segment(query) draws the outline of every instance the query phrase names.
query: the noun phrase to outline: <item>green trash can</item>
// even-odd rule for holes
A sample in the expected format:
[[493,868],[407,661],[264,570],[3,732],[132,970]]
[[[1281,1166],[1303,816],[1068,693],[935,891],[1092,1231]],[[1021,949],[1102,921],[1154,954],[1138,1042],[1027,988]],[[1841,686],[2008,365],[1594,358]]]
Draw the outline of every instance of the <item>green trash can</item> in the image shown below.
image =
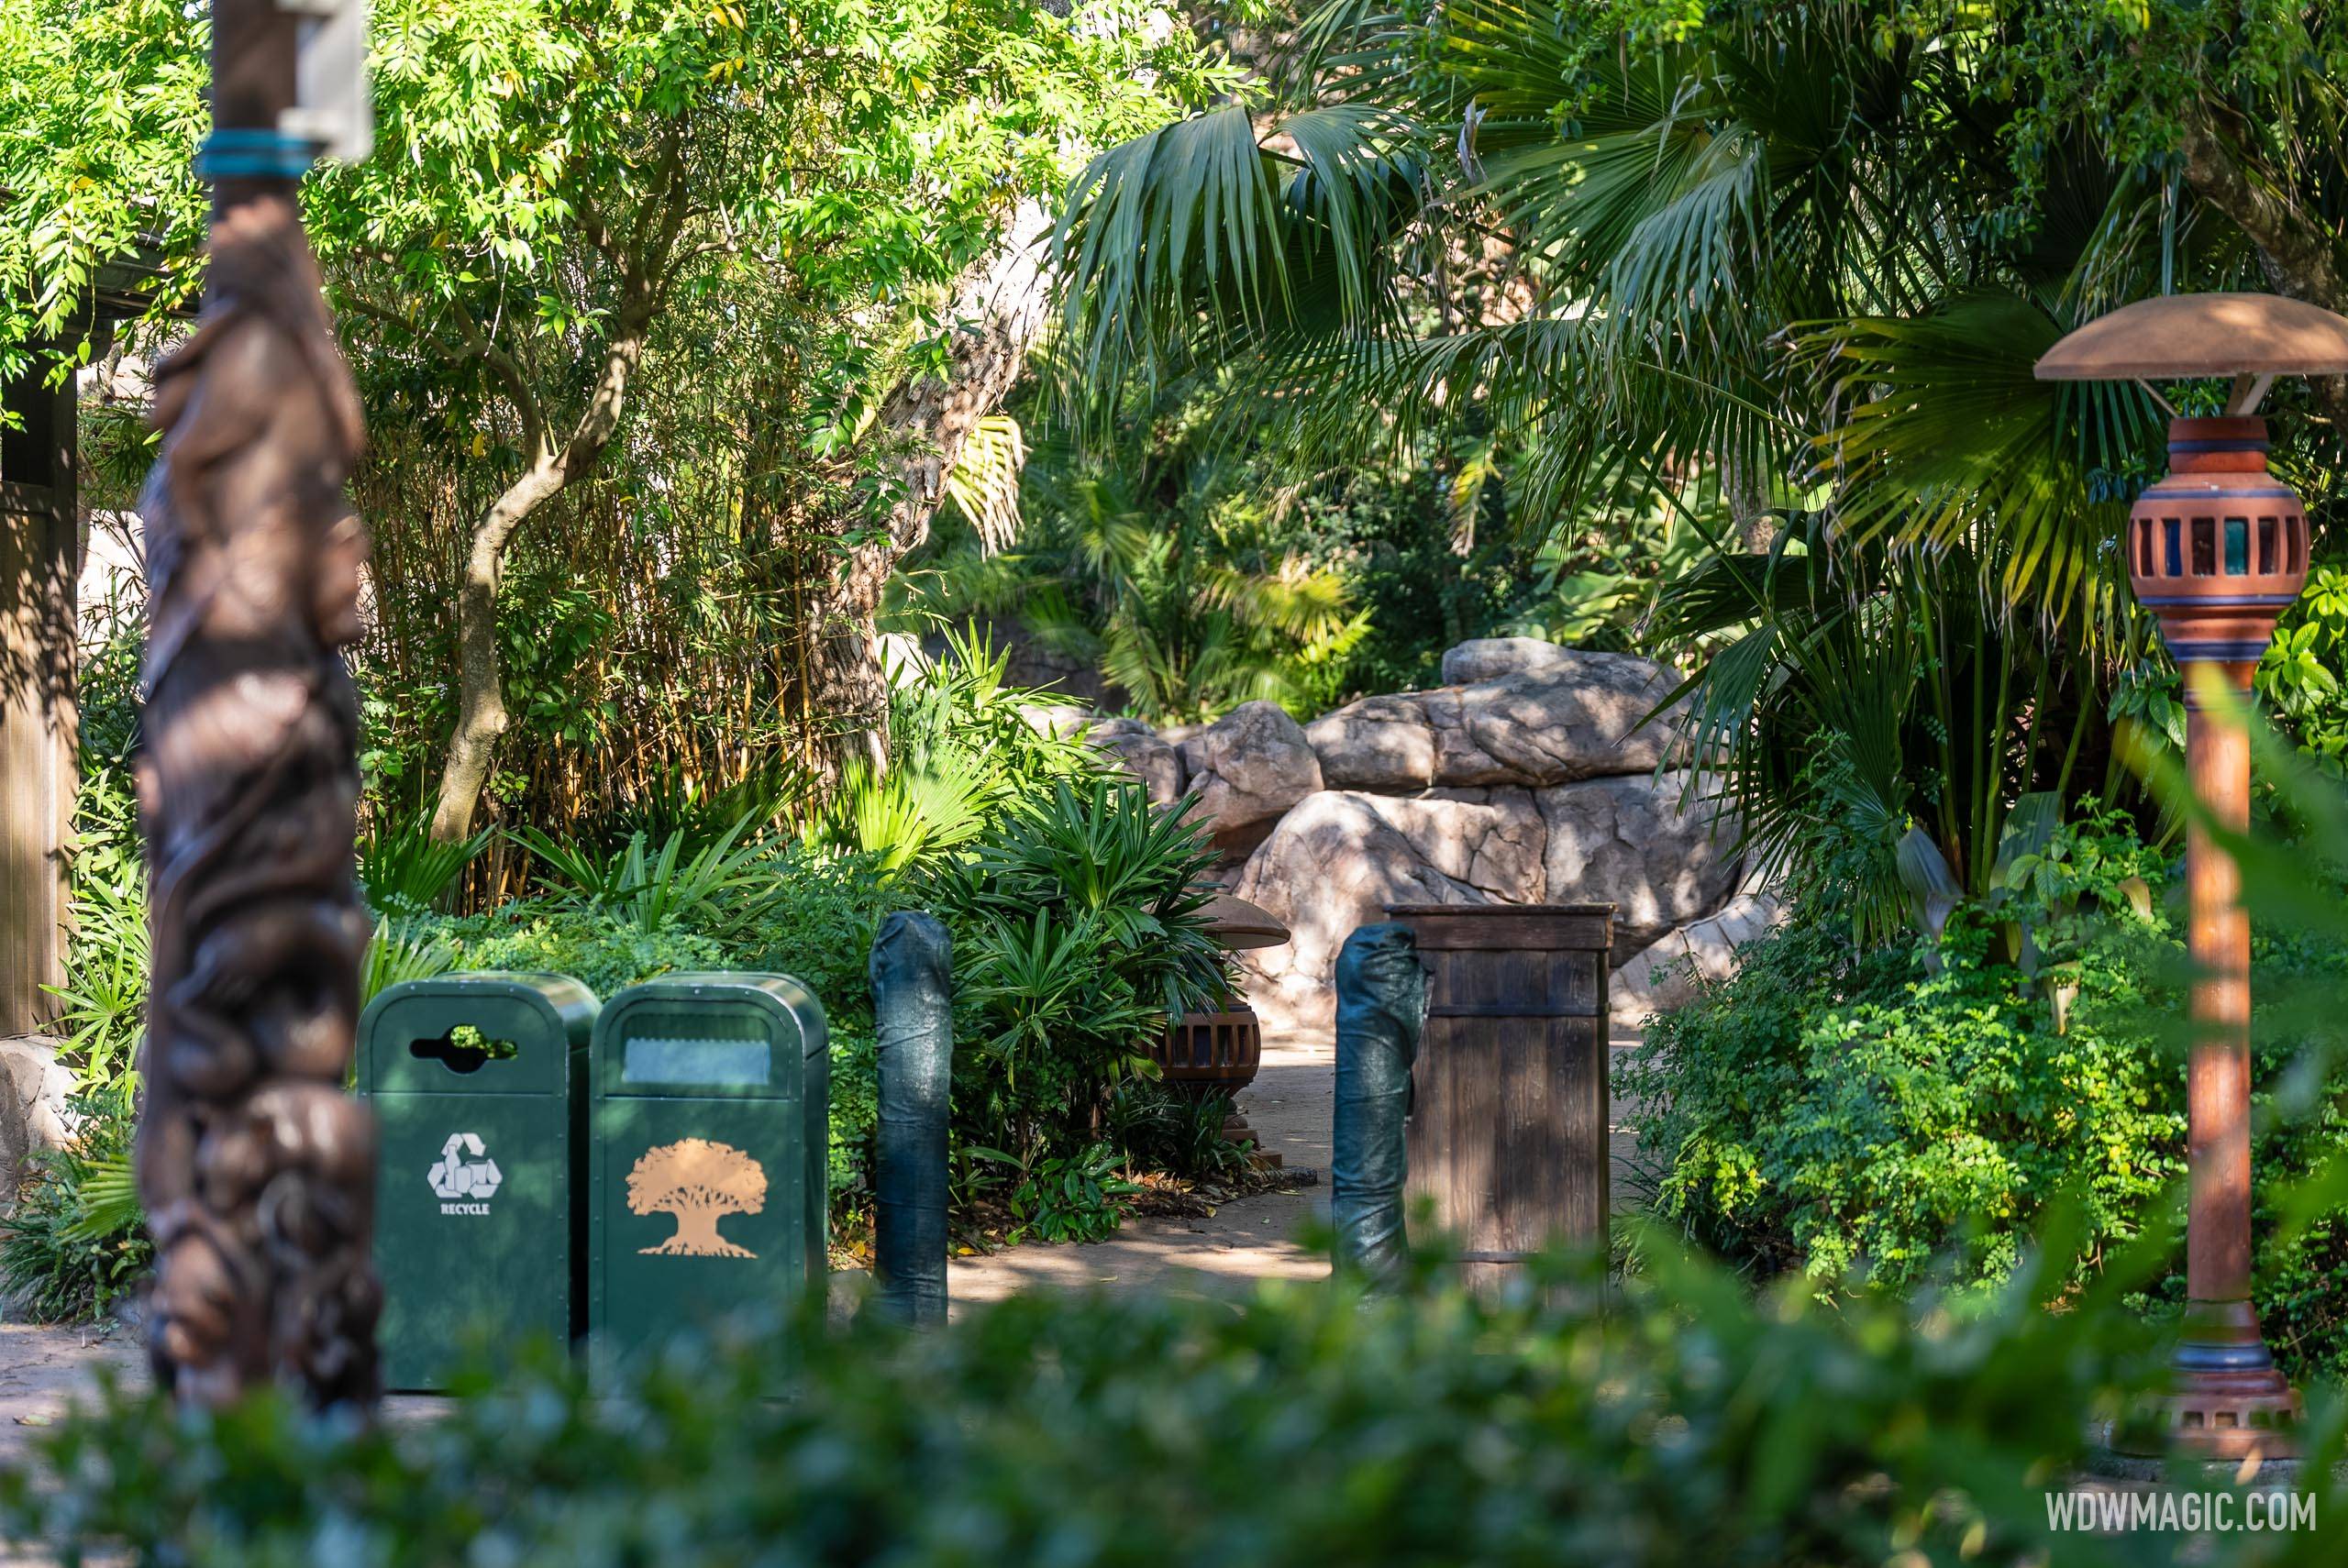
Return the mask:
[[452,1353],[469,1333],[549,1335],[567,1344],[584,1330],[584,1205],[575,1188],[574,1167],[583,1136],[584,1068],[599,1002],[577,980],[556,975],[484,972],[404,982],[386,988],[360,1019],[358,1088],[379,1121],[374,1257],[385,1293],[379,1334],[386,1387],[426,1391],[442,1386]]
[[748,1306],[781,1310],[825,1277],[830,1062],[825,1017],[814,995],[790,976],[749,973],[680,974],[630,988],[613,998],[597,1021],[591,1057],[592,1127],[590,1331],[600,1350],[620,1359]]

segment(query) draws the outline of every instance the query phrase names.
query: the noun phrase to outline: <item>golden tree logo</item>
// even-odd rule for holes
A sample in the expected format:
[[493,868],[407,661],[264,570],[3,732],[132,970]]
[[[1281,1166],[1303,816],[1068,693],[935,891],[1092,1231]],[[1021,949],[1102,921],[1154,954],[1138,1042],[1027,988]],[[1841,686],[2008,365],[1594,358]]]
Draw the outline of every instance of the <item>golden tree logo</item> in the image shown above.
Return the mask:
[[716,1229],[721,1217],[730,1213],[758,1214],[763,1210],[769,1182],[759,1163],[730,1144],[690,1137],[675,1143],[650,1148],[636,1162],[627,1179],[627,1207],[635,1215],[671,1214],[677,1222],[676,1232],[658,1246],[638,1249],[642,1254],[753,1258],[758,1254],[726,1241]]

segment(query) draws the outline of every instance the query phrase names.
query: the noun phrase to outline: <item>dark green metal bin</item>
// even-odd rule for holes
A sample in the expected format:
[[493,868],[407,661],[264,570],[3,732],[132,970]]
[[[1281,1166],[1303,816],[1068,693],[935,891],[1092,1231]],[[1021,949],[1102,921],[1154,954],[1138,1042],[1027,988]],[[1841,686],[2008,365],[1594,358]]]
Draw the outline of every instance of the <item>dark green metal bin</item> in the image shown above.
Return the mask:
[[583,1330],[584,1207],[574,1189],[573,1169],[584,1132],[584,1067],[599,1003],[592,991],[573,978],[547,974],[478,973],[405,982],[385,988],[360,1021],[358,1087],[379,1121],[375,1257],[386,1297],[379,1332],[386,1387],[414,1391],[441,1387],[452,1353],[470,1333],[548,1335],[567,1343]]
[[592,1124],[590,1330],[600,1349],[621,1357],[749,1306],[780,1310],[825,1277],[830,1062],[824,1013],[813,994],[790,976],[749,973],[681,974],[628,988],[613,998],[596,1022],[591,1066]]

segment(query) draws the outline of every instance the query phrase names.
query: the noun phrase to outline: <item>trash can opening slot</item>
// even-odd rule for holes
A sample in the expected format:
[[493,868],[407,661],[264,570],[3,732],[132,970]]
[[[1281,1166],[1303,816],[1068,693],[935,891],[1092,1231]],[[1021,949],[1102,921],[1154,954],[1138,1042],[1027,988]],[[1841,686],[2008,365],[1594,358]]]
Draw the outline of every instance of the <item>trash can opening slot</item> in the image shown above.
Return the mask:
[[[770,1080],[770,1047],[768,1039],[718,1038],[704,1029],[692,1034],[646,1034],[631,1036],[624,1042],[622,1077],[624,1083],[742,1087],[766,1086]],[[714,1021],[699,1020],[704,1026]]]
[[479,1028],[470,1024],[458,1024],[441,1037],[412,1040],[408,1047],[410,1055],[419,1059],[437,1062],[448,1070],[459,1074],[473,1074],[488,1062],[508,1060],[519,1055],[519,1047],[515,1041],[486,1037]]

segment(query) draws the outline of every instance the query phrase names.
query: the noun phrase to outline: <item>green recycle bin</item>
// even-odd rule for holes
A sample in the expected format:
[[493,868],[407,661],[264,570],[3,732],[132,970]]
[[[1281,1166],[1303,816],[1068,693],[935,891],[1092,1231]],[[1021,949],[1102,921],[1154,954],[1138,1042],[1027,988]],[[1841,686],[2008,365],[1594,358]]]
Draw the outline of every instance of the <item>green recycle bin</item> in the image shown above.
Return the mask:
[[627,988],[613,998],[597,1020],[591,1056],[592,1124],[590,1331],[601,1351],[621,1358],[744,1308],[787,1309],[803,1290],[821,1287],[826,1266],[829,1065],[825,1018],[816,999],[791,976],[751,973],[680,974]]
[[573,1165],[583,1136],[584,1066],[599,1003],[591,989],[570,977],[546,974],[476,973],[403,982],[381,992],[360,1019],[358,1088],[376,1112],[379,1131],[375,1206],[375,1260],[385,1293],[379,1334],[386,1387],[426,1391],[442,1386],[452,1354],[470,1333],[549,1335],[567,1344],[583,1331],[584,1207],[574,1191]]

